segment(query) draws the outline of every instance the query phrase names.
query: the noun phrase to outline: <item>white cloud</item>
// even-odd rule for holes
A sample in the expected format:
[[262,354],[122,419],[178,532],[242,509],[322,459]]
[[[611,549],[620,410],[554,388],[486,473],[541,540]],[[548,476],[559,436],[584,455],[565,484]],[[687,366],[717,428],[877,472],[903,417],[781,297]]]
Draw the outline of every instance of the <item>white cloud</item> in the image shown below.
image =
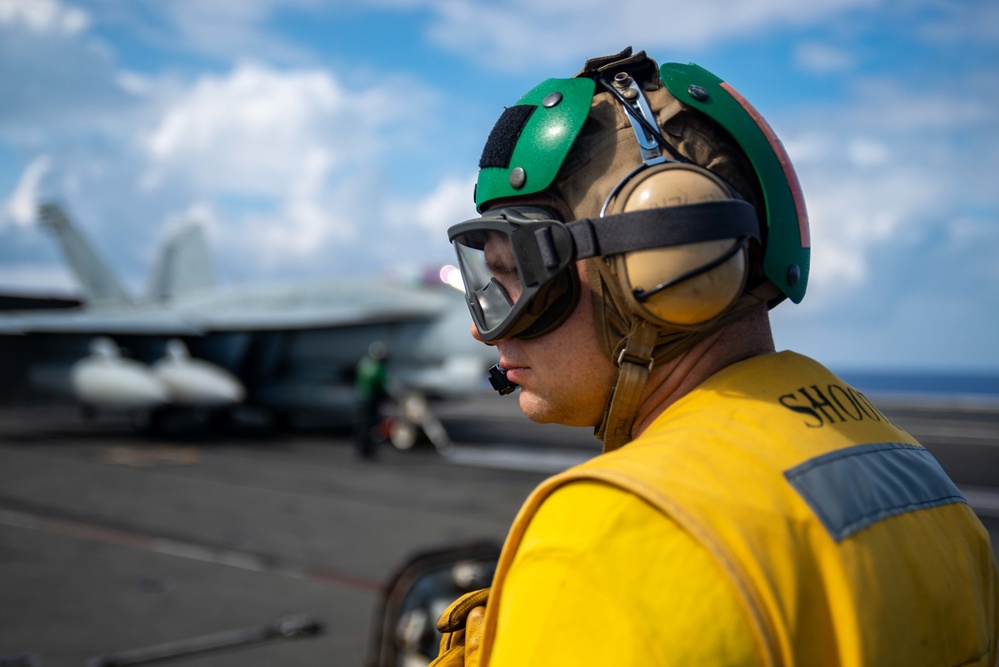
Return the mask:
[[810,217],[812,248],[810,291],[815,299],[835,299],[855,291],[887,268],[883,266],[872,268],[870,264],[872,254],[887,243],[898,247],[916,245],[947,209],[947,185],[928,171],[897,163],[885,163],[878,169],[852,167],[850,156],[840,156],[846,158],[822,165],[808,164],[799,169]]
[[75,7],[68,6],[56,0],[0,0],[0,26],[24,27],[37,33],[50,33],[75,34],[84,30],[89,25],[89,17],[85,12]]
[[438,19],[430,28],[430,37],[445,48],[466,54],[488,67],[518,70],[537,66],[539,62],[581,62],[581,58],[616,51],[629,44],[645,49],[700,50],[724,40],[763,30],[773,31],[785,26],[814,24],[850,9],[875,5],[875,0],[820,0],[805,3],[792,0],[772,0],[768,2],[746,2],[738,0],[707,0],[695,3],[672,0],[618,0],[611,9],[599,2],[526,2],[515,0],[485,5],[474,0],[448,0],[432,3]]
[[856,63],[853,54],[843,49],[826,44],[812,42],[799,45],[795,53],[795,59],[798,65],[803,69],[810,72],[820,73],[839,72],[852,69]]
[[248,255],[256,257],[268,268],[287,267],[303,260],[317,261],[323,255],[331,253],[333,243],[342,247],[358,239],[358,219],[345,215],[346,199],[333,196],[333,186],[326,186],[314,190],[306,187],[292,192],[280,201],[279,208],[272,214],[249,214],[229,230],[243,238]]
[[345,96],[331,77],[321,71],[282,73],[254,65],[241,65],[228,77],[208,77],[197,82],[190,91],[171,106],[145,143],[151,162],[150,172],[143,179],[147,185],[156,184],[167,176],[184,177],[209,190],[278,194],[289,190],[300,178],[315,179],[317,169],[325,173],[342,157],[328,154],[325,148],[334,126],[344,121]]
[[857,78],[854,82],[853,97],[856,101],[851,108],[846,109],[844,121],[884,135],[923,132],[952,132],[962,127],[994,125],[995,117],[993,102],[997,96],[997,81],[977,81],[974,73],[961,72],[931,84],[921,80],[917,88],[901,81],[880,77]]
[[808,163],[813,163],[825,160],[835,151],[837,143],[834,138],[820,133],[816,130],[805,130],[798,134],[782,138],[781,140],[794,165],[799,167]]
[[[933,20],[920,23],[917,28],[919,34],[931,43],[951,47],[966,48],[974,43],[994,46],[999,40],[999,5],[988,0],[967,2],[933,2]],[[907,3],[899,3],[904,8],[918,11],[920,3],[911,3],[915,6],[909,7]]]
[[472,196],[477,176],[473,174],[470,178],[461,179],[454,177],[447,177],[425,198],[416,207],[416,220],[418,225],[436,238],[443,239],[446,231],[449,226],[477,216]]
[[[977,298],[997,298],[996,282],[971,277],[993,261],[990,249],[999,239],[992,222],[999,213],[999,194],[993,182],[999,170],[999,133],[992,110],[999,104],[999,87],[994,76],[969,68],[952,68],[948,77],[933,73],[931,86],[925,77],[906,79],[904,73],[851,78],[841,97],[814,107],[786,111],[776,126],[800,175],[811,219],[813,250],[808,302],[811,313],[834,312],[834,307],[862,295],[871,304],[884,299],[883,308],[891,308],[899,290],[921,290],[947,282],[974,281],[983,288]],[[943,253],[959,246],[962,252],[944,258]],[[960,242],[971,235],[979,239],[977,244]]]
[[171,48],[218,58],[224,63],[243,58],[253,58],[288,63],[314,62],[314,54],[293,40],[281,36],[269,22],[277,13],[299,11],[321,13],[330,11],[329,3],[319,0],[173,0],[168,2],[149,0],[118,3],[106,12],[113,14],[116,23],[127,25],[134,32],[144,34],[147,39],[169,44]]
[[330,72],[318,69],[285,71],[253,64],[242,64],[225,77],[211,76],[200,79],[169,106],[143,142],[151,165],[143,180],[148,187],[155,187],[166,178],[184,179],[205,190],[260,195],[276,195],[292,191],[316,191],[337,169],[373,164],[397,147],[403,136],[419,134],[413,131],[420,121],[427,97],[410,84],[393,83],[394,88],[345,89]]
[[150,165],[140,180],[148,193],[179,187],[215,204],[226,247],[233,248],[241,261],[257,261],[267,270],[318,268],[326,260],[328,270],[335,270],[335,263],[359,262],[376,250],[374,242],[358,245],[362,238],[371,241],[385,235],[393,220],[378,216],[391,194],[381,170],[386,155],[403,162],[406,150],[412,148],[429,99],[424,91],[405,81],[382,81],[383,88],[345,89],[330,72],[316,69],[284,71],[253,64],[242,64],[225,76],[203,77],[168,107],[142,143]]
[[847,153],[850,161],[855,165],[859,167],[875,167],[887,163],[890,158],[890,152],[885,143],[875,138],[864,137],[851,139],[847,145]]
[[135,96],[146,95],[152,92],[154,84],[155,83],[148,78],[133,72],[123,71],[116,76],[116,83],[125,91]]
[[[31,153],[44,150],[54,152],[56,145],[66,146],[75,132],[85,133],[90,137],[121,134],[122,120],[136,111],[137,99],[124,90],[115,78],[116,66],[111,51],[86,28],[87,22],[73,18],[77,12],[47,0],[27,0],[25,4],[0,0],[0,140]],[[10,8],[30,7],[16,14]]]

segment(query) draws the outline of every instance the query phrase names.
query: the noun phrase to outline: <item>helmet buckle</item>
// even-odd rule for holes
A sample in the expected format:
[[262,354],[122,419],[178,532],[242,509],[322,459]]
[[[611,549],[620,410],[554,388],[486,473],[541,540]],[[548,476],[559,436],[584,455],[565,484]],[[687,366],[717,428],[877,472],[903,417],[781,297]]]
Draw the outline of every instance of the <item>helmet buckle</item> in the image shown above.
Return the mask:
[[651,372],[654,364],[654,359],[652,358],[645,359],[633,353],[626,347],[621,350],[617,359],[617,366],[619,367],[626,363],[642,367],[645,367],[648,372]]

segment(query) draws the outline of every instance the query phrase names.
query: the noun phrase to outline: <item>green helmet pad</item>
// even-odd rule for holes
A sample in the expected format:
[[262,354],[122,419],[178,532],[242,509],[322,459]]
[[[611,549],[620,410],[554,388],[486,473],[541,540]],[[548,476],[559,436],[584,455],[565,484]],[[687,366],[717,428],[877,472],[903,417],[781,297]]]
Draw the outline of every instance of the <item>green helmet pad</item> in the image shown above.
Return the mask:
[[475,194],[475,202],[480,213],[484,204],[499,198],[528,195],[540,192],[551,185],[584,124],[588,115],[595,89],[595,81],[584,78],[552,79],[543,82],[527,93],[512,107],[508,107],[490,135],[482,156]]

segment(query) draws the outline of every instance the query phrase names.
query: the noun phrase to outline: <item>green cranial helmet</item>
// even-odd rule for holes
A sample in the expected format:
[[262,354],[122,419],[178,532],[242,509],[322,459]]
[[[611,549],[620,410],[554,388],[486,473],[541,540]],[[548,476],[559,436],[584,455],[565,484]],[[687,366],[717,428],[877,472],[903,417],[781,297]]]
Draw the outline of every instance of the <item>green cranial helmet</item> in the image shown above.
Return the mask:
[[809,242],[807,217],[798,181],[783,146],[758,112],[727,83],[697,65],[669,63],[661,67],[644,54],[626,49],[618,54],[589,60],[576,77],[546,80],[504,111],[489,136],[481,158],[474,201],[482,216],[449,228],[465,284],[466,300],[482,341],[541,336],[557,329],[573,310],[581,292],[573,262],[585,259],[598,343],[606,356],[618,366],[618,377],[597,435],[609,450],[627,441],[650,368],[677,356],[723,326],[765,303],[771,307],[786,298],[798,303],[804,296],[809,266]]
[[[783,295],[797,303],[803,298],[807,283],[810,244],[807,214],[797,176],[781,143],[765,120],[739,93],[717,76],[694,64],[667,63],[658,69],[662,84],[679,103],[706,116],[725,131],[745,155],[752,167],[761,197],[758,205],[764,245],[763,272]],[[530,195],[544,191],[554,184],[590,113],[594,95],[602,91],[585,70],[575,78],[546,80],[505,110],[489,137],[482,155],[475,194],[476,205],[481,212],[495,199]],[[628,50],[609,59],[631,54]]]

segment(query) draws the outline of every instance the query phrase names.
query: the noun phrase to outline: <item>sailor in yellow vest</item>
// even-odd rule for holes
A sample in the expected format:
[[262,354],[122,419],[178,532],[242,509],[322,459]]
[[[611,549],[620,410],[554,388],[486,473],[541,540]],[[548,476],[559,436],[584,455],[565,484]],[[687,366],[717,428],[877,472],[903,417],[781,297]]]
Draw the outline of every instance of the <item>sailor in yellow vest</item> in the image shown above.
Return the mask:
[[492,587],[456,601],[437,622],[444,635],[437,664],[499,667],[601,665],[761,665],[995,666],[999,644],[999,583],[988,536],[959,491],[928,452],[884,416],[866,397],[811,359],[774,349],[767,311],[786,298],[798,303],[804,295],[809,265],[808,222],[797,179],[782,146],[760,114],[727,83],[696,65],[664,64],[628,50],[591,61],[574,78],[546,80],[502,113],[483,150],[475,196],[481,217],[453,226],[448,233],[459,257],[476,338],[497,347],[502,358],[492,380],[501,394],[519,388],[520,407],[534,421],[594,427],[605,454],[545,482],[527,500],[508,535]]

